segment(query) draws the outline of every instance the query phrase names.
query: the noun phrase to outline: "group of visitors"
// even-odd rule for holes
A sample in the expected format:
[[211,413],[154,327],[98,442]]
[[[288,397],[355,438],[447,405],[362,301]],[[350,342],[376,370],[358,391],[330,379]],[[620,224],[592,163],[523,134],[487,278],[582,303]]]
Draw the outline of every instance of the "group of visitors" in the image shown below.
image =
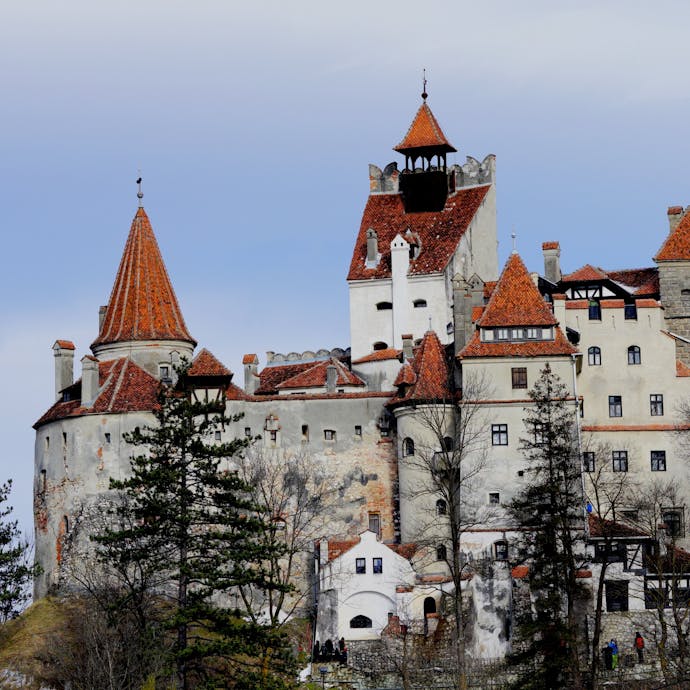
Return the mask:
[[313,649],[312,661],[337,662],[343,664],[347,664],[347,647],[343,636],[334,644],[331,639],[327,639],[321,647],[319,640],[315,642]]
[[[607,670],[617,670],[619,663],[619,650],[617,642],[615,638],[611,638],[610,642],[603,648],[605,665]],[[633,648],[636,650],[638,658],[638,663],[644,663],[644,655],[645,641],[639,631],[636,634],[633,644]]]

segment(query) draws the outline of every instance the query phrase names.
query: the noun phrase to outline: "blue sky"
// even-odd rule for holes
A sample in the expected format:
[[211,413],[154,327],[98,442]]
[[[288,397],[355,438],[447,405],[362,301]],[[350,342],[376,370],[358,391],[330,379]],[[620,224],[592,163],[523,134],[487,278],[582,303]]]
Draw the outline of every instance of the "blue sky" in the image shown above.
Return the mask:
[[465,155],[497,155],[499,263],[506,261],[514,229],[519,250],[531,270],[542,270],[541,241],[560,240],[565,271],[590,263],[612,268],[647,266],[667,233],[666,207],[690,202],[690,43],[686,38],[690,7],[686,2],[586,1],[382,2],[261,2],[150,0],[101,2],[37,0],[4,4],[0,11],[0,86],[3,103],[0,125],[0,191],[3,261],[0,277],[0,351],[5,391],[0,403],[0,476],[16,479],[12,501],[25,529],[30,529],[34,422],[53,400],[52,344],[57,337],[75,340],[78,360],[97,334],[97,310],[107,299],[136,204],[137,169],[144,177],[145,202],[191,333],[241,376],[241,354],[310,349],[349,345],[346,270],[368,190],[367,164],[400,160],[391,148],[401,140],[420,102],[422,66],[428,68],[429,103],[463,163]]

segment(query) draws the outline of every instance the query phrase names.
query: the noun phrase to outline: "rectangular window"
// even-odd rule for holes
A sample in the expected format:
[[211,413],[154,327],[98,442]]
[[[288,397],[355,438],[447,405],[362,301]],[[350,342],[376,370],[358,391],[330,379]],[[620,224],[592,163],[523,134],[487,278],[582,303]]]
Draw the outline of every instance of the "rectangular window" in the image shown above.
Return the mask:
[[380,513],[368,513],[368,527],[369,531],[373,532],[377,535],[380,535]]
[[628,580],[619,581],[615,580],[605,580],[606,602],[607,611],[628,611]]
[[507,424],[495,424],[491,426],[492,436],[492,445],[508,445],[508,433]]
[[628,472],[628,455],[627,451],[612,451],[612,456],[613,468],[612,468],[614,472]]
[[336,434],[335,430],[327,429],[325,430],[324,431],[324,440],[329,441],[335,441],[336,439]]
[[301,428],[301,440],[306,443],[309,439],[309,429],[308,425],[302,425]]
[[366,574],[366,558],[356,558],[355,569],[356,574]]
[[354,428],[354,433],[356,437],[362,437],[362,426],[360,425],[356,425]]
[[512,339],[516,340],[519,339],[523,339],[523,329],[519,328],[513,328],[512,331]]
[[104,436],[106,445],[111,443],[111,435],[109,432],[105,432]]
[[509,338],[509,329],[504,328],[501,328],[497,329],[497,339],[500,340],[508,340]]
[[662,450],[651,450],[651,471],[666,471],[666,452]]
[[589,320],[601,320],[601,307],[599,302],[593,300],[589,302]]
[[377,558],[373,558],[373,564],[372,569],[374,574],[382,574],[383,570],[383,563],[382,558],[378,557]]
[[497,492],[490,492],[489,495],[489,504],[493,505],[497,505],[500,504],[500,494]]
[[624,304],[624,318],[627,320],[637,320],[637,309],[635,304]]
[[216,441],[220,441],[221,439],[221,432],[220,430],[216,430],[214,433],[214,437]]
[[650,412],[651,416],[663,416],[664,412],[663,407],[663,394],[650,394]]
[[618,395],[609,396],[609,417],[622,417],[622,397]]
[[684,536],[684,525],[683,508],[667,508],[662,510],[662,519],[664,524],[666,525],[666,529],[669,536],[676,538]]
[[44,450],[46,454],[49,452],[50,446],[50,438],[51,437],[47,436],[45,438]]
[[245,426],[244,429],[244,437],[247,438],[251,438],[252,436],[252,428],[249,426]]
[[527,382],[527,371],[526,367],[515,367],[511,368],[512,386],[513,389],[525,389],[528,387]]
[[169,366],[165,365],[161,365],[160,368],[160,378],[164,380],[169,379],[170,371]]
[[527,329],[527,338],[530,339],[539,339],[541,335],[541,329],[538,329],[533,327]]
[[595,471],[595,452],[583,452],[583,468],[585,472],[590,472],[590,473]]

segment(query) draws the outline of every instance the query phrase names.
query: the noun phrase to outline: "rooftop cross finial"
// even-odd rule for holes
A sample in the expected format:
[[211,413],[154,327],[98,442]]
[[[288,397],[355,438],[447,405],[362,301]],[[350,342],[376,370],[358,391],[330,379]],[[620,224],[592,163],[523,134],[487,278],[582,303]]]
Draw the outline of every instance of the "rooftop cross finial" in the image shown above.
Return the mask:
[[513,244],[512,253],[515,254],[517,253],[516,242],[516,238],[517,236],[514,229],[513,230],[512,234],[511,232],[512,244]]
[[421,95],[425,103],[428,96],[427,90],[426,87],[427,87],[426,70],[427,69],[423,68],[423,91]]
[[429,323],[428,331],[432,331],[432,317],[430,316],[428,317]]
[[140,174],[140,170],[138,171],[139,175],[139,176],[136,182],[138,186],[137,198],[139,199],[139,208],[143,207],[143,197],[144,195],[142,189],[142,178]]

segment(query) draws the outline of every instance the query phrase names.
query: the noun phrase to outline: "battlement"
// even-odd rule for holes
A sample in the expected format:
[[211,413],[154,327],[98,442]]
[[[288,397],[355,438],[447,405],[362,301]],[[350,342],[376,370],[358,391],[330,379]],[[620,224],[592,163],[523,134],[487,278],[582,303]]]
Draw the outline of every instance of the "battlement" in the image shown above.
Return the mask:
[[266,352],[266,366],[272,366],[288,363],[302,363],[329,359],[332,357],[340,359],[350,356],[350,348],[345,349],[339,348],[333,348],[332,350],[324,349],[320,349],[316,351],[305,351],[301,353],[294,352],[290,352],[286,354],[269,351]]
[[[447,168],[448,186],[450,192],[466,187],[482,184],[494,183],[495,179],[495,155],[489,154],[481,161],[471,156],[467,156],[466,161],[463,165],[455,164]],[[433,167],[427,170],[420,169],[399,171],[396,162],[390,162],[383,170],[374,164],[369,164],[370,193],[398,194],[400,190],[400,176],[432,171],[437,169]]]

